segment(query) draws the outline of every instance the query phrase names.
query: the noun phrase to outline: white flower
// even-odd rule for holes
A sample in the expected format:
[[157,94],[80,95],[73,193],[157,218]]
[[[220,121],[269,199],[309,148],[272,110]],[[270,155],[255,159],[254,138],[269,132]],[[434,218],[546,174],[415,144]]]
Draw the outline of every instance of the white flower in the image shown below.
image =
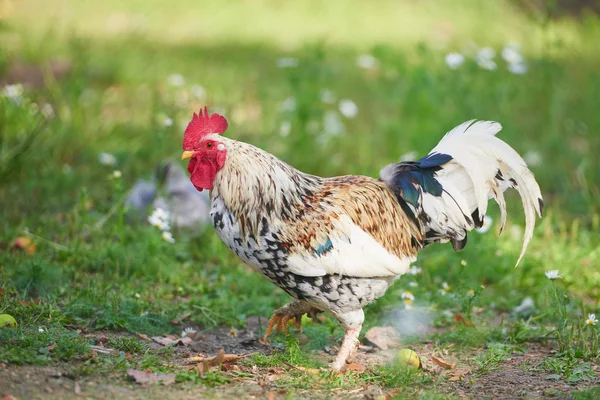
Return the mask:
[[356,62],[358,67],[369,70],[378,67],[379,63],[379,61],[373,56],[368,54],[365,54],[358,56]]
[[467,296],[472,298],[473,297],[475,296],[475,292],[472,288],[471,290],[467,291]]
[[148,218],[148,222],[152,225],[157,227],[163,231],[168,231],[170,228],[169,224],[170,218],[170,214],[165,210],[161,208],[156,208]]
[[294,97],[288,97],[281,103],[280,107],[282,111],[287,111],[291,112],[296,110],[296,101]]
[[323,120],[324,133],[326,138],[333,136],[337,136],[342,134],[345,129],[343,124],[340,118],[338,113],[334,111],[329,111],[325,113]]
[[423,269],[415,265],[412,265],[407,272],[412,275],[417,275],[421,273]]
[[508,70],[512,73],[517,75],[521,75],[525,74],[528,70],[527,64],[523,63],[518,63],[516,64],[509,64],[508,66]]
[[598,319],[596,318],[595,314],[591,313],[588,314],[588,318],[585,322],[586,324],[591,325],[595,325],[598,323]]
[[407,162],[414,161],[417,159],[417,155],[418,155],[416,151],[411,151],[406,153],[405,153],[400,156],[399,159],[402,162]]
[[109,153],[103,152],[102,151],[99,155],[99,160],[101,164],[108,166],[113,166],[117,164],[117,160],[115,156]]
[[411,291],[405,291],[401,294],[401,298],[404,299],[408,299],[412,301],[414,301],[415,298]]
[[165,127],[169,127],[173,125],[174,122],[172,118],[167,117],[163,122],[163,123]]
[[41,111],[42,115],[46,118],[48,119],[53,117],[55,115],[54,110],[51,104],[47,103],[46,103],[42,105]]
[[451,287],[447,282],[443,282],[442,285],[442,289],[445,291],[450,291]]
[[167,79],[168,83],[173,86],[179,87],[184,85],[185,81],[184,77],[180,74],[175,73],[177,74],[171,74]]
[[418,283],[413,281],[414,282],[409,282],[409,286],[412,287],[418,287]]
[[443,296],[445,296],[447,293],[448,292],[443,289],[439,289],[439,294]]
[[175,243],[175,240],[171,232],[166,230],[162,232],[162,238],[166,241],[172,244]]
[[454,52],[447,54],[445,58],[446,63],[452,70],[459,68],[463,63],[465,58],[462,54]]
[[120,170],[114,170],[112,174],[112,178],[117,179],[122,177],[122,174]]
[[40,326],[39,328],[38,326],[38,332],[41,333],[45,332],[44,328]]
[[405,306],[405,309],[410,309],[412,308],[413,300],[409,299],[404,299],[403,302]]
[[192,335],[198,332],[198,331],[191,327],[186,327],[182,332],[181,336],[182,338],[187,336],[188,335]]
[[355,102],[349,99],[341,99],[339,105],[339,110],[341,114],[348,118],[353,118],[357,115],[358,111],[358,108]]
[[560,279],[563,277],[560,275],[559,274],[559,270],[551,270],[545,272],[546,277],[551,280]]
[[539,152],[535,151],[529,151],[524,154],[523,158],[529,166],[534,166],[532,167],[538,166],[541,164],[542,160],[541,154]]
[[23,99],[23,88],[22,84],[18,83],[17,84],[7,85],[4,88],[2,92],[4,96],[14,103],[15,104],[21,104],[21,103]]
[[461,263],[460,261],[461,266],[466,267],[467,265],[467,261],[463,259],[462,261],[461,259]]
[[141,297],[142,296],[138,293],[135,293],[134,296],[135,298],[140,299]]
[[495,56],[495,52],[492,48],[488,47],[484,47],[479,50],[476,56],[476,61],[480,68],[492,71],[498,68],[494,60],[493,60]]
[[277,60],[276,65],[279,68],[296,68],[298,65],[298,61],[296,58],[288,57],[282,57]]
[[204,87],[200,85],[196,84],[194,85],[192,85],[190,89],[191,94],[197,99],[201,99],[205,98],[206,94],[206,91]]
[[322,102],[328,104],[333,104],[336,100],[335,95],[332,90],[326,89],[322,89],[320,92],[320,98]]
[[283,121],[280,126],[280,132],[279,130],[280,136],[284,137],[288,136],[291,131],[292,126],[291,122],[286,120],[287,121]]
[[508,45],[506,46],[505,46],[501,54],[502,58],[509,64],[520,64],[524,61],[523,57],[520,53],[518,48],[514,45]]
[[486,233],[491,227],[493,223],[493,219],[490,217],[486,215],[485,215],[483,219],[483,224],[480,228],[476,229],[477,232],[481,234]]

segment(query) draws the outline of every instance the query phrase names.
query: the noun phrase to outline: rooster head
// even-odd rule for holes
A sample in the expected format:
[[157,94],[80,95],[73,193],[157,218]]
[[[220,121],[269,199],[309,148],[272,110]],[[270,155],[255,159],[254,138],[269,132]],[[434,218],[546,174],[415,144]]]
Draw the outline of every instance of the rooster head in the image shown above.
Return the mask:
[[202,108],[198,114],[194,114],[184,133],[182,160],[189,159],[188,169],[191,181],[197,190],[201,191],[205,189],[210,190],[213,188],[214,181],[216,174],[223,166],[225,162],[227,153],[226,145],[220,141],[217,135],[223,133],[228,128],[228,122],[223,116],[214,113],[210,116],[205,106],[203,111]]

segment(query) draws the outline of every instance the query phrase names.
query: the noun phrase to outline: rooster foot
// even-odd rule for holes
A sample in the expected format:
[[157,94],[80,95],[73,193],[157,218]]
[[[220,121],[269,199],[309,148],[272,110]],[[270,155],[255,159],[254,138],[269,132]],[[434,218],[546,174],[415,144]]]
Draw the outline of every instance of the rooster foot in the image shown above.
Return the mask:
[[268,323],[265,334],[261,340],[264,344],[268,343],[268,338],[272,333],[274,327],[276,332],[288,333],[288,323],[292,321],[301,334],[302,330],[301,320],[303,315],[306,314],[314,320],[319,312],[323,312],[320,310],[315,308],[307,302],[296,300],[276,310]]

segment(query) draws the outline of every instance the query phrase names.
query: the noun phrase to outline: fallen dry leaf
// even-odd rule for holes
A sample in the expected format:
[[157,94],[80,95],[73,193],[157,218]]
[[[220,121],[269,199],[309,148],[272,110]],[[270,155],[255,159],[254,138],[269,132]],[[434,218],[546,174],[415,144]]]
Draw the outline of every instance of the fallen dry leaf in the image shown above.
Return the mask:
[[127,369],[127,375],[132,378],[133,378],[135,382],[140,384],[151,383],[161,383],[164,385],[169,385],[175,382],[175,374],[171,373],[156,373],[149,371],[144,371],[131,369]]
[[193,314],[190,311],[179,316],[175,319],[174,319],[170,322],[174,325],[178,325],[190,316]]
[[389,347],[394,347],[399,346],[400,336],[396,329],[390,326],[383,327],[374,327],[365,333],[365,338],[378,347],[386,351]]
[[458,381],[463,377],[471,373],[471,369],[455,369],[449,373],[450,378],[448,379],[451,381]]
[[140,339],[149,341],[151,339],[145,334],[138,334],[138,336]]
[[462,324],[468,327],[472,327],[473,325],[470,321],[466,320],[462,314],[458,313],[454,315],[454,321],[457,323]]
[[47,346],[47,350],[50,351],[54,350],[57,346],[55,342],[54,344]]
[[18,400],[17,398],[9,394],[5,394],[3,395],[1,400]]
[[13,243],[13,249],[26,251],[25,252],[30,255],[35,254],[36,250],[36,246],[35,245],[30,238],[23,236],[18,236]]
[[456,365],[456,363],[449,363],[441,358],[432,355],[431,358],[431,360],[440,366],[449,369],[454,369]]
[[346,366],[346,367],[348,371],[352,371],[363,372],[366,370],[366,367],[363,365],[359,363],[351,363]]

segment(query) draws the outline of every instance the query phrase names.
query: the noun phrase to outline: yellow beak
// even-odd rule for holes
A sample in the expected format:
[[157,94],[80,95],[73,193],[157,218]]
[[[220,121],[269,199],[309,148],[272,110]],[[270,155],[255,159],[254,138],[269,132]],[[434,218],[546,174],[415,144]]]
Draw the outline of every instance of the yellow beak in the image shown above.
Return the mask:
[[183,160],[188,159],[194,156],[195,152],[193,151],[185,151],[182,153],[181,160]]

